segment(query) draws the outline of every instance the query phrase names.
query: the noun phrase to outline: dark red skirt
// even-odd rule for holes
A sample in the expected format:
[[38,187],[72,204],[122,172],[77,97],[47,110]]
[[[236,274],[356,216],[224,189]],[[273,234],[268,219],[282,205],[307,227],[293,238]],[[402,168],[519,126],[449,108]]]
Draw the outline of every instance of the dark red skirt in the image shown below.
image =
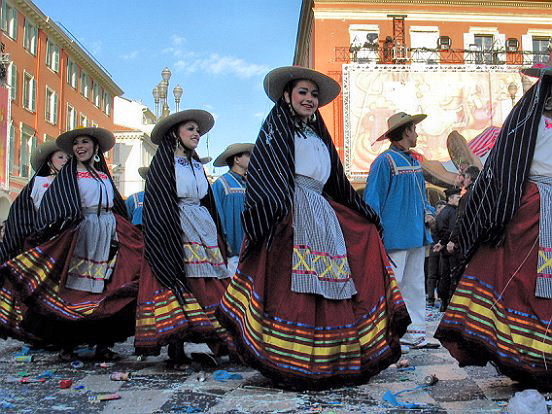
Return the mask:
[[184,298],[185,303],[180,303],[172,291],[161,285],[151,271],[143,273],[140,281],[136,319],[135,348],[137,355],[159,355],[162,346],[166,345],[173,340],[223,345],[219,351],[227,350],[232,352],[235,348],[233,342],[226,329],[222,327],[216,317],[215,313],[221,298],[225,291],[230,279],[202,278],[186,278],[186,284],[190,291]]
[[237,272],[222,299],[220,311],[224,323],[234,335],[240,353],[250,365],[258,369],[265,375],[278,381],[301,387],[316,387],[335,386],[339,383],[364,382],[399,359],[401,354],[399,339],[405,332],[410,320],[376,227],[358,214],[339,204],[331,202],[342,229],[347,248],[348,259],[357,294],[348,300],[328,300],[319,295],[291,292],[291,272],[293,237],[290,215],[278,228],[269,252],[264,247],[253,250],[247,258],[239,264]]
[[552,300],[535,297],[535,290],[538,247],[540,198],[536,185],[528,182],[523,194],[520,207],[506,229],[504,244],[497,248],[481,246],[468,265],[435,335],[461,366],[472,365],[484,366],[490,361],[504,374],[515,380],[542,387],[552,387]]
[[108,344],[118,341],[123,341],[134,333],[135,310],[139,278],[148,265],[143,257],[144,247],[141,232],[120,216],[115,215],[117,235],[120,245],[114,271],[103,292],[99,294],[74,290],[65,288],[67,273],[77,238],[77,229],[69,229],[45,243],[29,249],[4,264],[2,269],[16,289],[18,298],[28,306],[21,324],[23,329],[47,343],[68,346],[74,346],[82,343],[97,344]]
[[38,338],[25,331],[22,326],[23,318],[28,308],[21,302],[11,284],[8,280],[4,280],[2,285],[0,288],[0,338],[13,338],[24,342],[31,343],[37,342]]

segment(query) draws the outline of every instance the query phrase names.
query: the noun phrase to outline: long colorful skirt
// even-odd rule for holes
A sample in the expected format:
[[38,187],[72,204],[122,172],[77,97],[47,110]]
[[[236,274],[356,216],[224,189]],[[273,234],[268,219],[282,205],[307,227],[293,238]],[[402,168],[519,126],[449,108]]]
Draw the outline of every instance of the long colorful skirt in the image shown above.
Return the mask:
[[399,359],[401,354],[399,339],[405,332],[410,320],[376,227],[358,214],[339,204],[330,201],[341,227],[345,241],[350,269],[357,292],[351,299],[332,300],[317,294],[297,293],[291,290],[293,243],[293,232],[291,215],[278,227],[269,251],[264,247],[257,247],[241,262],[221,302],[220,312],[224,323],[234,335],[239,352],[249,364],[275,380],[299,387],[316,387],[334,386],[340,383],[364,382]]
[[6,279],[4,279],[0,288],[0,338],[12,338],[29,343],[34,343],[38,342],[38,338],[27,332],[21,326],[27,307],[22,303],[10,282]]
[[227,268],[219,246],[223,241],[218,237],[216,227],[208,211],[196,201],[180,203],[181,222],[183,231],[184,264],[187,277],[185,282],[189,292],[179,301],[171,289],[163,286],[151,272],[144,274],[140,281],[136,321],[135,352],[140,355],[159,355],[161,347],[173,341],[181,341],[202,343],[206,342],[219,348],[219,352],[233,352],[235,347],[231,337],[217,319],[215,313],[221,298],[225,291],[229,281]]
[[134,333],[135,306],[140,276],[147,268],[147,263],[144,258],[144,246],[141,233],[126,220],[116,215],[117,237],[120,243],[113,272],[102,293],[94,293],[66,288],[66,282],[78,238],[79,227],[66,230],[56,237],[38,246],[29,249],[4,264],[0,270],[7,276],[16,289],[18,298],[27,305],[21,324],[23,329],[47,343],[68,347],[84,344],[96,344],[109,345],[119,341],[123,341]]
[[481,246],[468,264],[435,335],[461,366],[473,365],[484,366],[490,361],[504,374],[515,380],[544,387],[552,387],[552,300],[534,297],[537,272],[537,257],[539,245],[539,221],[540,199],[536,184],[527,183],[519,209],[506,228],[504,244],[497,248]]

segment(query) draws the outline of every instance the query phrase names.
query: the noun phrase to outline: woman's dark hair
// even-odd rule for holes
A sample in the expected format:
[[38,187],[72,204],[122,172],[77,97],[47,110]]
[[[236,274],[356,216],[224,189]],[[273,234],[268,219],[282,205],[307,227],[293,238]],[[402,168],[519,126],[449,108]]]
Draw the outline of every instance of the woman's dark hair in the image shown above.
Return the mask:
[[45,177],[50,175],[51,173],[50,165],[53,155],[58,151],[54,151],[50,154],[49,154],[47,158],[41,166],[36,173],[37,176],[41,176]]
[[182,144],[178,135],[178,129],[181,123],[170,128],[168,132],[164,135],[163,139],[168,141],[172,147],[175,152],[179,145],[183,150],[187,158],[193,158],[198,161],[200,161],[198,156],[195,150],[188,149]]
[[244,154],[249,152],[250,151],[245,151],[233,155],[230,157],[226,158],[226,163],[229,168],[232,168],[234,164],[235,157],[240,157]]
[[403,137],[403,132],[413,127],[415,122],[411,121],[388,133],[386,135],[389,140],[393,142],[400,141]]

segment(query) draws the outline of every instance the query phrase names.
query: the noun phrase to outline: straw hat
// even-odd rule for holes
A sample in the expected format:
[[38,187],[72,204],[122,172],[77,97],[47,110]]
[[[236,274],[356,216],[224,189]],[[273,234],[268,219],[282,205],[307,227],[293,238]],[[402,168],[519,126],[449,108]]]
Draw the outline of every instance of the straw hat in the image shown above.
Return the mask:
[[181,111],[168,116],[157,123],[153,129],[151,135],[151,141],[155,144],[159,145],[164,135],[174,126],[189,121],[195,121],[199,127],[200,135],[203,135],[209,131],[214,125],[214,118],[209,112],[197,109],[190,109],[188,110]]
[[147,175],[149,171],[149,167],[139,167],[138,170],[139,175],[145,180],[147,179]]
[[546,63],[538,63],[529,68],[522,69],[521,72],[526,75],[531,77],[540,78],[544,76],[552,76],[552,61],[548,60],[550,61]]
[[204,157],[200,157],[199,159],[201,163],[205,165],[205,164],[209,163],[212,159],[212,157],[208,156]]
[[227,159],[241,153],[246,152],[252,153],[255,144],[249,143],[238,143],[236,144],[232,144],[227,147],[215,160],[213,164],[216,167],[222,167],[227,165]]
[[55,141],[45,141],[34,149],[31,154],[30,162],[32,167],[35,172],[38,172],[51,155],[57,151],[63,151],[57,145]]
[[298,66],[286,66],[274,69],[265,76],[263,83],[264,89],[267,95],[273,102],[277,102],[279,98],[283,96],[284,88],[291,80],[309,80],[315,83],[319,88],[318,94],[319,108],[329,103],[338,96],[341,88],[335,80],[326,75],[311,69]]
[[458,170],[460,170],[461,165],[465,163],[476,166],[481,169],[483,166],[481,160],[470,150],[466,140],[461,134],[456,131],[452,131],[447,138],[447,148],[451,159]]
[[108,152],[115,144],[115,138],[112,132],[106,129],[97,127],[88,127],[84,128],[77,128],[61,134],[56,140],[57,146],[68,154],[73,154],[73,141],[76,137],[83,136],[88,136],[96,139],[99,145],[101,152]]
[[424,159],[421,163],[421,166],[424,174],[424,178],[429,182],[435,185],[442,187],[446,187],[455,185],[458,174],[449,171],[445,169],[441,162],[433,160]]
[[387,122],[388,126],[388,130],[375,141],[381,141],[387,138],[387,134],[406,124],[410,122],[414,122],[414,124],[417,124],[425,119],[427,116],[426,114],[422,114],[410,115],[404,112],[400,112],[395,114],[388,118]]

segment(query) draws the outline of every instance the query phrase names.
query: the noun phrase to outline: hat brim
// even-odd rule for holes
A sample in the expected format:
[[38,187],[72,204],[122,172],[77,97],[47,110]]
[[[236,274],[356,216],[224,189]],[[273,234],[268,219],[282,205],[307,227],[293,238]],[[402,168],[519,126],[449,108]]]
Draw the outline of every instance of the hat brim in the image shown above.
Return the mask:
[[159,145],[164,135],[174,126],[189,121],[194,121],[199,125],[200,136],[205,134],[214,126],[214,118],[209,112],[197,109],[188,109],[190,110],[181,111],[168,116],[157,123],[153,129],[151,135],[151,140],[154,144]]
[[247,143],[242,144],[234,144],[230,146],[214,160],[213,166],[218,167],[223,167],[228,165],[226,161],[228,158],[240,153],[247,152],[252,153],[254,148],[255,144]]
[[147,175],[149,171],[149,167],[139,167],[138,170],[139,175],[145,180],[147,179]]
[[204,157],[201,157],[199,158],[200,162],[204,165],[210,163],[208,162],[212,161],[212,157],[208,156]]
[[456,131],[452,131],[447,138],[447,149],[450,157],[456,168],[460,171],[460,168],[463,163],[467,163],[470,165],[474,165],[481,169],[483,166],[480,159],[472,153],[469,147],[465,138],[461,134]]
[[96,127],[88,127],[86,128],[78,128],[62,133],[56,140],[57,146],[68,154],[73,154],[73,141],[76,137],[83,136],[88,136],[94,138],[98,142],[101,152],[106,152],[113,148],[115,144],[115,138],[113,133],[107,129]]
[[421,164],[425,179],[429,182],[435,185],[442,187],[446,187],[451,185],[455,185],[456,178],[458,174],[449,171],[445,169],[443,165],[438,161],[432,160],[428,160],[424,159]]
[[410,116],[401,119],[396,125],[389,129],[383,134],[379,137],[377,138],[376,142],[378,141],[382,141],[386,139],[387,139],[387,134],[406,124],[410,122],[414,122],[415,125],[427,118],[427,114],[418,114]]
[[35,172],[38,172],[51,155],[57,151],[64,151],[60,148],[59,148],[55,141],[46,141],[35,148],[35,149],[31,154],[30,162],[32,167]]
[[309,80],[315,83],[318,87],[318,106],[321,107],[333,101],[340,93],[341,87],[335,80],[328,76],[314,70],[297,66],[287,66],[274,69],[266,75],[263,82],[264,90],[267,95],[273,102],[277,102],[283,94],[285,86],[292,80]]
[[522,69],[521,71],[524,75],[536,78],[540,78],[544,76],[552,76],[552,67],[548,67],[550,68],[530,68]]

